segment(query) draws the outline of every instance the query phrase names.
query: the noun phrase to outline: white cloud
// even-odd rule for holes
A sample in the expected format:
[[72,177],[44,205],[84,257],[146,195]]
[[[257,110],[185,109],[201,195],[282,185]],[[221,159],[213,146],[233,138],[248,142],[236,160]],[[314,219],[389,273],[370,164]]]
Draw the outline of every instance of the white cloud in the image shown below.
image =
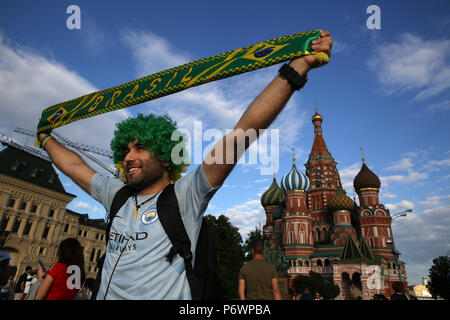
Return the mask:
[[433,114],[438,111],[446,111],[450,110],[450,100],[446,100],[441,102],[428,105],[427,110],[428,111],[432,114]]
[[392,215],[398,212],[395,211],[401,211],[409,209],[414,209],[415,206],[413,202],[407,200],[403,200],[401,201],[396,203],[390,204],[386,204],[385,207],[390,210],[391,214]]
[[400,171],[406,171],[410,170],[413,166],[412,160],[409,158],[402,158],[401,160],[394,162],[394,164],[384,169],[387,169],[385,170]]
[[388,199],[392,199],[397,197],[398,196],[389,192],[382,192],[380,195],[381,198]]
[[422,180],[426,180],[428,178],[428,174],[424,173],[417,172],[409,169],[407,175],[395,175],[379,177],[383,186],[389,186],[391,182],[398,183],[410,183]]
[[78,200],[74,202],[73,207],[73,208],[81,210],[85,210],[87,211],[91,210],[91,206],[86,202],[79,200]]
[[439,94],[450,88],[450,66],[448,60],[450,56],[450,40],[444,39],[424,39],[418,36],[407,33],[400,36],[398,41],[391,43],[382,43],[374,49],[375,54],[367,61],[368,65],[378,76],[378,80],[385,89],[387,94],[402,93],[412,91],[415,95],[414,99],[421,100]]
[[15,46],[15,47],[0,35],[0,103],[2,114],[0,118],[0,126],[3,128],[13,128],[17,126],[28,128],[36,128],[42,110],[54,104],[80,96],[96,90],[94,86],[74,72],[68,69],[59,62],[52,61],[28,49]]
[[138,76],[144,76],[161,71],[169,68],[178,66],[189,62],[190,58],[185,52],[180,52],[171,45],[169,41],[157,35],[150,31],[136,31],[128,30],[122,32],[121,37],[122,40],[126,46],[131,48],[134,59],[140,63],[136,67]]
[[408,282],[417,283],[420,278],[428,275],[428,271],[432,264],[432,259],[447,254],[450,249],[450,205],[446,204],[419,212],[414,212],[403,218],[395,219],[392,223],[392,229],[395,239],[395,244],[402,254],[401,259],[406,263],[408,274]]
[[347,193],[348,195],[352,195],[354,193],[353,182],[355,178],[361,169],[361,164],[362,163],[358,162],[338,170],[341,180],[342,185],[344,189]]
[[254,229],[258,224],[264,225],[266,221],[266,217],[264,209],[261,205],[260,200],[249,200],[244,203],[236,205],[221,212],[214,214],[218,216],[222,214],[228,217],[233,225],[238,228],[241,235],[244,239],[250,231]]
[[445,158],[447,159],[437,160],[431,160],[423,167],[430,170],[431,171],[439,171],[441,168],[446,167],[450,167],[450,158]]
[[440,205],[442,205],[442,201],[450,199],[450,195],[445,195],[441,196],[437,195],[435,196],[431,196],[426,198],[426,200],[418,202],[422,208],[429,208],[436,207]]
[[[51,60],[39,54],[28,49],[16,46],[0,35],[0,104],[1,108],[0,129],[10,132],[17,126],[34,131],[37,126],[38,120],[43,110],[49,106],[98,90],[90,82],[57,61]],[[129,113],[124,109],[86,119],[55,129],[56,132],[73,141],[100,147],[104,149],[109,149],[109,144],[112,137],[115,123],[128,117]],[[24,142],[28,139],[17,134],[15,138],[20,141]],[[87,160],[95,169],[100,170],[98,166]]]

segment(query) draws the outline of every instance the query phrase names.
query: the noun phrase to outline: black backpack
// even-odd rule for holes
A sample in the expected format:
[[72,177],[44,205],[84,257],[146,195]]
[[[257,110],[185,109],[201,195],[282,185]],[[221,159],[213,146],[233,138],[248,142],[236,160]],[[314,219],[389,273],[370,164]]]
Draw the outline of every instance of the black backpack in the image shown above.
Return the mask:
[[[169,184],[158,197],[157,204],[158,217],[162,225],[172,244],[172,247],[166,257],[170,264],[177,253],[184,259],[187,277],[191,292],[192,300],[223,300],[223,291],[218,274],[218,257],[213,238],[208,230],[206,219],[203,218],[199,236],[197,243],[194,268],[192,265],[192,259],[191,244],[180,215],[178,204],[174,188],[174,184]],[[106,232],[106,245],[108,244],[109,234],[113,219],[119,210],[131,196],[135,194],[133,189],[126,185],[115,194],[111,205]],[[102,269],[105,257],[105,253],[97,263],[98,271],[95,288],[93,289],[92,299],[96,298],[100,284]]]

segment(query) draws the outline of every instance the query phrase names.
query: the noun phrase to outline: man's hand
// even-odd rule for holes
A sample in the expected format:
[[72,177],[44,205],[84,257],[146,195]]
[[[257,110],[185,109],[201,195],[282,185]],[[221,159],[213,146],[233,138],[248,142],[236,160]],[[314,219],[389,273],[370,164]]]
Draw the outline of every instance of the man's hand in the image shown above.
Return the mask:
[[[308,55],[291,61],[290,65],[297,70],[300,74],[303,74],[306,67],[306,72],[313,68],[319,67],[322,65],[318,59],[313,55]],[[331,50],[333,42],[332,38],[328,31],[322,31],[321,35],[320,35],[319,39],[312,41],[312,49],[316,52],[322,52],[326,54],[330,57],[331,55]]]

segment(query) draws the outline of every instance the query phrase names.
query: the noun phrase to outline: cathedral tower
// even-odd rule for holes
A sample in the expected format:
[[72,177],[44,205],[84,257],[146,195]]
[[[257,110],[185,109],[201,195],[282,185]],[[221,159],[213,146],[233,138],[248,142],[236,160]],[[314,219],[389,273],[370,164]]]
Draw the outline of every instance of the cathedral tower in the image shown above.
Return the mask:
[[286,258],[293,260],[298,258],[307,257],[314,252],[314,241],[312,233],[312,219],[307,204],[307,193],[310,189],[310,182],[307,176],[302,173],[296,166],[294,156],[293,161],[293,165],[291,169],[281,180],[281,188],[286,192],[286,204],[284,220],[283,242]]
[[363,163],[362,167],[355,179],[353,185],[359,197],[360,206],[359,217],[359,223],[362,237],[364,237],[368,245],[374,254],[379,254],[389,259],[394,259],[392,251],[393,247],[393,237],[391,227],[391,218],[389,212],[383,205],[379,203],[379,190],[381,183],[377,175],[370,170],[365,163],[365,157],[362,158]]

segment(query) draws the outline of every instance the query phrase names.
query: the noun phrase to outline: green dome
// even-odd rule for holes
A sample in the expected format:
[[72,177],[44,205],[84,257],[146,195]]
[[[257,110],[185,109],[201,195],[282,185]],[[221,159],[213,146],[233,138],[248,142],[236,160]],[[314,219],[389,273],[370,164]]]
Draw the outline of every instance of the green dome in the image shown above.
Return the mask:
[[261,203],[263,207],[277,205],[280,203],[285,201],[285,195],[281,188],[279,186],[277,182],[275,176],[271,185],[268,190],[264,192],[261,198]]
[[346,194],[341,185],[339,185],[334,196],[329,200],[329,208],[333,211],[343,210],[352,211],[355,205],[354,201],[349,197]]

